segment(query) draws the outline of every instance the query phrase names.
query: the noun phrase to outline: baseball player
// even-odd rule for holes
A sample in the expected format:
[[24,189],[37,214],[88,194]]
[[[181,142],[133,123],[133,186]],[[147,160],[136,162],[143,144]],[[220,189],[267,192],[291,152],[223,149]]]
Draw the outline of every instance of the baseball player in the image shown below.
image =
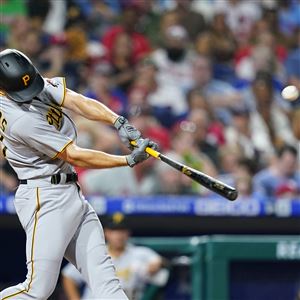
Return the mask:
[[[113,263],[116,269],[116,273],[120,281],[122,287],[128,298],[132,300],[140,299],[146,283],[154,283],[159,286],[164,285],[167,278],[165,273],[166,269],[161,269],[162,265],[162,257],[154,251],[148,247],[136,246],[129,242],[130,232],[129,227],[123,215],[119,213],[116,213],[109,218],[109,221],[104,224],[104,231],[110,256],[112,257]],[[68,300],[92,299],[92,293],[86,285],[83,290],[82,296],[80,299],[80,287],[85,283],[79,271],[71,264],[67,264],[62,271],[63,284]]]
[[[77,175],[74,171],[73,165],[88,168],[108,168],[128,165],[132,167],[148,158],[144,150],[148,146],[156,149],[157,145],[148,139],[142,139],[139,131],[128,123],[125,118],[116,114],[102,104],[68,89],[63,78],[44,79],[25,54],[13,49],[6,49],[0,53],[0,139],[2,143],[4,155],[17,174],[20,184],[16,192],[14,203],[18,217],[26,233],[27,278],[24,282],[0,292],[0,300],[13,299],[23,300],[32,299],[46,300],[52,293],[56,285],[63,257],[67,258],[81,273],[97,299],[128,299],[120,286],[111,260],[107,253],[102,227],[95,212],[84,198],[77,183]],[[76,128],[64,108],[66,108],[91,120],[104,122],[115,126],[123,142],[130,148],[130,140],[136,140],[139,146],[128,155],[119,156],[82,148],[76,146]]]

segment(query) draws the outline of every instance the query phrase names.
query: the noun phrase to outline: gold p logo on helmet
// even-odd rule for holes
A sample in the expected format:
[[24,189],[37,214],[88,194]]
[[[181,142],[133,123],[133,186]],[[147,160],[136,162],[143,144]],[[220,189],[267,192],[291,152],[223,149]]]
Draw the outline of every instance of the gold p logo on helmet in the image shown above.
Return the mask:
[[28,83],[29,79],[30,81],[30,76],[27,74],[23,76],[22,79],[25,87],[26,85],[27,87]]

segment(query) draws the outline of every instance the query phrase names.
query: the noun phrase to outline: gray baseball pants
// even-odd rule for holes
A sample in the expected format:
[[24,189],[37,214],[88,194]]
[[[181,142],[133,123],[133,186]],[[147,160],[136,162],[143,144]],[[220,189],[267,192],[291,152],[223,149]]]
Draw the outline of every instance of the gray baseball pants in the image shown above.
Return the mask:
[[97,299],[128,299],[122,289],[116,276],[114,267],[106,249],[103,229],[94,210],[84,198],[75,183],[67,184],[52,185],[46,180],[32,180],[25,184],[20,185],[15,195],[15,208],[20,221],[26,233],[26,240],[27,276],[24,282],[4,290],[0,294],[0,300],[12,299],[23,300],[46,300],[54,291],[58,278],[63,257],[67,259],[79,269]]

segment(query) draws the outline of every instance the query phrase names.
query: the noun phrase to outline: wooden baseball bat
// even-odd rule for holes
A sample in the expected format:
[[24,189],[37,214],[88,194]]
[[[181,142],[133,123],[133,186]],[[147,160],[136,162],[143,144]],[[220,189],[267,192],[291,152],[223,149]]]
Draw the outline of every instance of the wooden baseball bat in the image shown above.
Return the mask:
[[[189,177],[198,183],[204,186],[208,189],[222,196],[231,201],[234,201],[238,195],[238,191],[234,188],[212,177],[197,170],[187,166],[172,159],[151,148],[147,147],[145,151],[150,155],[155,158],[160,160],[177,170]],[[137,145],[135,141],[132,141],[131,144],[135,146]]]

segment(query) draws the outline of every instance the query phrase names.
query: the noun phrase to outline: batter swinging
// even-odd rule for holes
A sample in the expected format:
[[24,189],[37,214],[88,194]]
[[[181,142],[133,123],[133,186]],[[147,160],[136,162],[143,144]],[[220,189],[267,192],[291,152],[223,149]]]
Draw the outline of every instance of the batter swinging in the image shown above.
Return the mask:
[[[88,168],[108,168],[128,165],[132,167],[148,158],[144,151],[147,146],[157,148],[156,144],[148,139],[142,139],[139,131],[128,123],[124,117],[117,115],[104,105],[67,89],[64,78],[44,79],[28,58],[22,53],[13,49],[6,49],[0,53],[0,137],[3,147],[3,153],[17,174],[20,181],[15,197],[15,208],[20,221],[26,233],[27,278],[24,282],[0,292],[0,300],[13,299],[23,300],[32,299],[46,300],[52,293],[56,285],[63,257],[67,258],[81,272],[97,299],[127,299],[116,277],[114,268],[106,249],[102,227],[95,212],[82,195],[77,183],[77,176],[72,165]],[[72,121],[65,112],[64,107],[91,120],[101,121],[115,126],[123,142],[130,148],[129,141],[136,140],[139,146],[126,156],[111,155],[103,152],[79,148],[76,144],[76,130]]]

